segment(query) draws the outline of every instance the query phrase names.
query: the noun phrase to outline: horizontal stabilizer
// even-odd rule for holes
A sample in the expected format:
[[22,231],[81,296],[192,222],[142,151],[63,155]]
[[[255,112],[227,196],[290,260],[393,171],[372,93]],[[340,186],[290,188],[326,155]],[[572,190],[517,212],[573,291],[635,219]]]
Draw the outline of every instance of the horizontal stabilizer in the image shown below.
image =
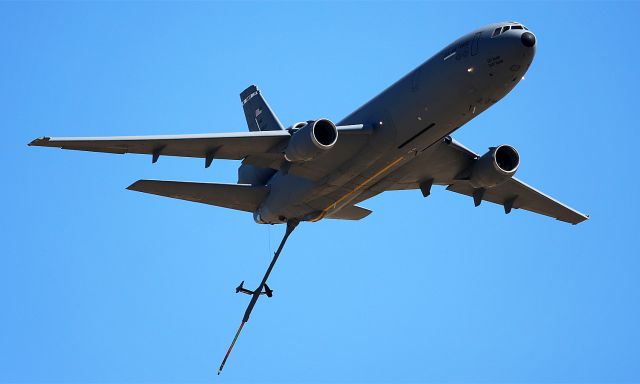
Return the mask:
[[268,188],[265,186],[253,186],[246,184],[232,184],[210,183],[170,181],[155,180],[139,180],[128,187],[127,189],[135,191],[147,193],[222,207],[238,210],[252,212],[256,210],[260,204],[268,194]]
[[359,220],[364,218],[373,212],[368,209],[361,207],[357,205],[349,205],[351,206],[346,206],[337,211],[330,214],[325,217],[329,219],[352,220]]

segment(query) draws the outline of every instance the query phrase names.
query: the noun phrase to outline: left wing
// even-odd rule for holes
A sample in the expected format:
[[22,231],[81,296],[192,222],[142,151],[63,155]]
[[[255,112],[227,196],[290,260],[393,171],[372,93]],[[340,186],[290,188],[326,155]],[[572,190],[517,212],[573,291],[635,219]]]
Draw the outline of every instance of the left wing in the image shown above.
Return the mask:
[[461,180],[457,176],[470,168],[480,156],[449,137],[426,149],[408,164],[374,186],[356,201],[360,201],[387,190],[410,189],[416,189],[420,188],[425,196],[429,194],[431,185],[447,185],[447,190],[473,197],[477,206],[483,200],[503,205],[506,213],[510,213],[513,208],[526,210],[555,218],[559,220],[573,224],[577,224],[588,219],[589,217],[541,192],[514,177],[492,188],[488,188],[481,194],[477,193],[467,180]]
[[[503,206],[506,213],[510,213],[512,208],[523,209],[555,218],[558,220],[570,223],[575,225],[588,219],[589,217],[558,201],[521,181],[514,177],[495,187],[486,190],[483,195],[482,200],[489,201]],[[447,190],[470,196],[474,196],[474,190],[468,183],[458,182],[448,186]]]

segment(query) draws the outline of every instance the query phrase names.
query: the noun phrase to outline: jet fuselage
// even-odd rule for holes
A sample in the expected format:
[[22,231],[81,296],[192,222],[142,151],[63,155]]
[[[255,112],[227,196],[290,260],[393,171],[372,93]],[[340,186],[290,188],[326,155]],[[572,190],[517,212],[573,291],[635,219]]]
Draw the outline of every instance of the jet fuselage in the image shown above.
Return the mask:
[[[452,43],[362,106],[340,121],[338,125],[362,124],[371,127],[370,139],[354,152],[352,143],[338,140],[335,148],[316,160],[314,165],[321,175],[323,169],[334,169],[331,173],[316,180],[295,175],[279,170],[269,180],[270,193],[253,216],[257,222],[274,224],[293,219],[316,221],[352,202],[370,186],[384,179],[389,173],[407,165],[427,148],[437,143],[498,101],[513,89],[526,73],[535,55],[536,39],[533,33],[519,23],[505,22],[490,25],[467,34]],[[340,150],[340,146],[350,146],[350,150]]]

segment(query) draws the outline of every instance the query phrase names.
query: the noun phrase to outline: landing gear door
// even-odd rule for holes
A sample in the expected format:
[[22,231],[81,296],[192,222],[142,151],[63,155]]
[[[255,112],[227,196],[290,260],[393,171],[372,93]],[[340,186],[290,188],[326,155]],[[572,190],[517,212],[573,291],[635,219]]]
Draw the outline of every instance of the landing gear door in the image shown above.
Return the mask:
[[477,33],[476,33],[473,39],[471,46],[471,56],[474,56],[478,54],[479,50],[478,45],[479,47],[479,40],[482,33],[483,32],[479,32]]

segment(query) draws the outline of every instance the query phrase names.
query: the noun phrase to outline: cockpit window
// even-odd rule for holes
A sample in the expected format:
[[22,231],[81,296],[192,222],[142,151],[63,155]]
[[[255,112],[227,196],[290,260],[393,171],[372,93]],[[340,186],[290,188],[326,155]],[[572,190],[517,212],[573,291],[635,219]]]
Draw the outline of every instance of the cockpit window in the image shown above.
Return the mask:
[[514,25],[507,25],[500,27],[496,28],[493,32],[491,36],[491,38],[493,38],[502,34],[510,29],[527,30],[529,29],[520,24],[516,24]]

